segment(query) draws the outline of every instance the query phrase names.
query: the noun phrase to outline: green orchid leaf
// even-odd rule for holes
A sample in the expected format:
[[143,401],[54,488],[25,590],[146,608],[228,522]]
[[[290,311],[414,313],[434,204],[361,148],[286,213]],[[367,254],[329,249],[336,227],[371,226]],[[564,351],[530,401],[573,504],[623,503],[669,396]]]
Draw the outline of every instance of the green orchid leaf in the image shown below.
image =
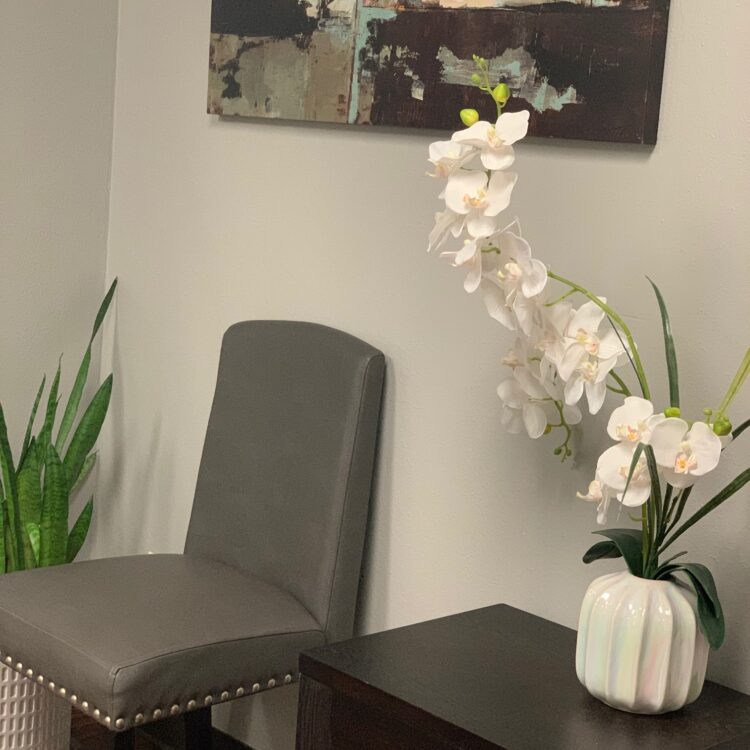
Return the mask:
[[109,404],[111,395],[113,378],[111,373],[94,396],[82,417],[74,433],[63,462],[66,476],[71,486],[75,484],[81,472],[86,459],[93,448],[99,435]]
[[584,554],[583,559],[584,564],[589,564],[592,562],[603,559],[609,559],[620,558],[622,555],[617,546],[612,540],[606,540],[595,544]]
[[725,624],[723,611],[713,577],[709,569],[705,565],[694,563],[677,563],[664,567],[664,578],[672,576],[676,573],[683,572],[688,576],[695,590],[697,597],[699,626],[707,639],[711,648],[718,649],[723,644],[725,637]]
[[93,496],[84,507],[69,534],[67,544],[67,562],[73,562],[83,546],[89,530],[93,511]]
[[67,559],[68,517],[69,496],[65,470],[53,445],[49,445],[45,466],[40,529],[40,547],[39,564],[43,567],[65,563]]
[[27,426],[21,453],[19,460],[19,472],[23,465],[31,443],[31,438],[33,430],[33,426],[35,421],[39,405],[46,383],[46,375],[45,375],[37,392],[30,416]]
[[643,447],[646,454],[647,462],[651,484],[651,499],[655,508],[656,514],[656,528],[660,529],[662,525],[663,515],[664,509],[661,501],[662,493],[658,467],[652,446],[648,445]]
[[746,420],[733,430],[732,435],[732,439],[735,440],[750,426],[750,419]]
[[655,283],[651,279],[647,277],[655,293],[661,314],[666,359],[669,385],[670,403],[672,407],[680,407],[678,367],[674,341],[669,317],[665,301],[661,292]]
[[25,526],[26,533],[29,544],[29,548],[31,551],[32,559],[35,567],[39,565],[40,547],[40,527],[38,523],[28,522]]
[[640,442],[636,447],[630,465],[622,500],[623,502],[626,496],[636,468],[645,446]]
[[663,550],[670,546],[675,540],[691,527],[730,498],[746,485],[750,479],[750,467],[739,475],[681,525],[667,540],[662,547]]
[[607,529],[609,530],[596,531],[592,533],[603,536],[610,540],[614,543],[625,561],[631,573],[636,576],[642,577],[643,573],[642,534],[642,530],[632,529]]

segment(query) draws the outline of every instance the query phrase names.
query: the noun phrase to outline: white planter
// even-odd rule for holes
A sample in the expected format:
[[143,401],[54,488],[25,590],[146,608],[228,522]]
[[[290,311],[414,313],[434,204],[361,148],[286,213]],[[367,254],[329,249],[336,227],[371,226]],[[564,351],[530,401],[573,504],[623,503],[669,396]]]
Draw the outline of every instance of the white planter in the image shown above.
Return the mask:
[[69,704],[46,689],[27,679],[16,672],[4,666],[0,666],[0,750],[68,750],[70,746],[71,709]]
[[615,708],[635,713],[656,714],[677,710],[697,699],[704,684],[709,646],[698,625],[695,594],[686,586],[672,582],[646,580],[624,572],[602,576],[591,583],[585,595],[581,610],[577,643],[576,666],[579,680],[594,697]]

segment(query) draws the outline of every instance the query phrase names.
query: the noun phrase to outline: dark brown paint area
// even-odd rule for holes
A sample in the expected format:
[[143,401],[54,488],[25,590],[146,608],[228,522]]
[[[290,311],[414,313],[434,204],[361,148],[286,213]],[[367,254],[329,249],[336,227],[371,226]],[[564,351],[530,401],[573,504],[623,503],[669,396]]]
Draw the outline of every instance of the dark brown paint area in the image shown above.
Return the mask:
[[[490,59],[503,54],[506,50],[522,47],[535,59],[539,74],[560,92],[574,85],[579,103],[563,106],[561,111],[532,112],[530,134],[538,136],[655,144],[656,140],[668,16],[669,0],[654,0],[650,3],[612,8],[593,8],[567,4],[556,4],[515,9],[408,10],[400,12],[395,19],[369,22],[370,37],[362,64],[370,66],[383,47],[403,47],[414,53],[401,58],[394,56],[372,68],[376,90],[371,113],[371,124],[454,129],[461,126],[456,113],[463,107],[475,107],[488,119],[494,114],[491,100],[471,86],[441,83],[442,65],[436,56],[443,45],[461,60],[477,54]],[[404,74],[405,65],[426,85],[422,101],[412,97],[412,79]],[[528,102],[518,99],[510,103],[509,110],[529,108]]]

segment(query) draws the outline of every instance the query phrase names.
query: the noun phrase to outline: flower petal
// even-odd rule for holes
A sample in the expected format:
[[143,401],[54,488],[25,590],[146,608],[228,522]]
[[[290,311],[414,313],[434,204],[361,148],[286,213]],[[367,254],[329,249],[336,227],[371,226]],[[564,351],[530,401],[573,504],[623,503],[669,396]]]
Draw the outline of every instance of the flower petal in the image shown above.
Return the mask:
[[547,267],[540,261],[536,259],[531,259],[527,269],[525,271],[521,286],[521,290],[524,296],[528,298],[538,295],[543,291],[547,283],[548,277]]
[[490,216],[486,216],[482,213],[474,211],[469,214],[466,221],[466,227],[471,237],[476,238],[486,237],[494,233],[496,226],[496,219]]
[[564,392],[566,405],[576,405],[580,400],[583,394],[584,387],[583,380],[578,377],[566,382]]
[[487,186],[487,177],[485,173],[481,171],[471,171],[467,170],[452,174],[448,180],[445,191],[445,200],[448,208],[458,214],[464,215],[469,213],[471,209],[468,203],[464,198],[467,196],[475,196]]
[[494,217],[509,206],[513,189],[517,181],[518,177],[517,173],[501,171],[503,172],[494,172],[491,177],[487,191],[487,206],[484,211],[485,215]]
[[530,438],[537,439],[543,435],[547,425],[547,420],[546,415],[543,409],[540,405],[533,403],[527,403],[523,409],[523,419],[526,430]]
[[483,166],[490,170],[497,171],[508,169],[515,162],[515,155],[513,147],[508,145],[497,148],[486,148],[482,150],[480,158]]
[[481,284],[485,306],[489,315],[510,330],[516,330],[516,322],[511,312],[506,305],[504,292],[495,284],[489,281],[485,280]]
[[569,335],[574,338],[578,331],[583,330],[589,332],[596,332],[601,322],[606,315],[593,301],[589,301],[580,307],[575,313],[569,325]]
[[694,476],[698,477],[703,476],[717,467],[721,456],[722,444],[720,439],[705,422],[695,422],[689,432],[686,439],[690,444],[693,455],[697,458],[697,467],[690,472]]
[[639,424],[647,420],[653,415],[654,409],[652,402],[639,397],[632,396],[625,398],[623,405],[613,410],[607,425],[607,432],[612,439],[617,441],[628,440],[627,431],[640,432]]
[[524,110],[519,112],[502,114],[498,119],[495,125],[495,129],[497,134],[505,144],[511,145],[522,139],[527,135],[529,122],[529,110]]
[[485,148],[488,144],[488,135],[489,131],[492,126],[490,122],[484,121],[478,121],[468,128],[460,131],[455,132],[452,136],[452,141],[459,144],[463,144],[480,148]]
[[585,385],[585,389],[590,413],[593,415],[597,414],[600,410],[604,402],[606,395],[606,383],[601,381],[596,383],[586,382]]
[[652,430],[649,442],[653,449],[656,460],[659,465],[670,469],[674,468],[675,461],[680,449],[680,445],[683,441],[688,430],[688,423],[679,418],[667,418],[655,425]]

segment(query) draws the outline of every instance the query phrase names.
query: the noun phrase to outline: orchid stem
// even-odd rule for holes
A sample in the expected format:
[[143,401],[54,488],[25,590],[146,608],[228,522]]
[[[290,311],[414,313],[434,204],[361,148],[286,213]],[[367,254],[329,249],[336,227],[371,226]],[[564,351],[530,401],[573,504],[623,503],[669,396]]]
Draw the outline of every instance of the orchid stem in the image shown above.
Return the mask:
[[551,271],[548,271],[548,276],[564,284],[579,292],[585,296],[608,315],[620,328],[625,335],[630,349],[629,353],[632,359],[633,366],[644,398],[650,400],[650,391],[642,362],[636,346],[634,338],[628,326],[619,315],[614,310],[595,295],[583,287]]

